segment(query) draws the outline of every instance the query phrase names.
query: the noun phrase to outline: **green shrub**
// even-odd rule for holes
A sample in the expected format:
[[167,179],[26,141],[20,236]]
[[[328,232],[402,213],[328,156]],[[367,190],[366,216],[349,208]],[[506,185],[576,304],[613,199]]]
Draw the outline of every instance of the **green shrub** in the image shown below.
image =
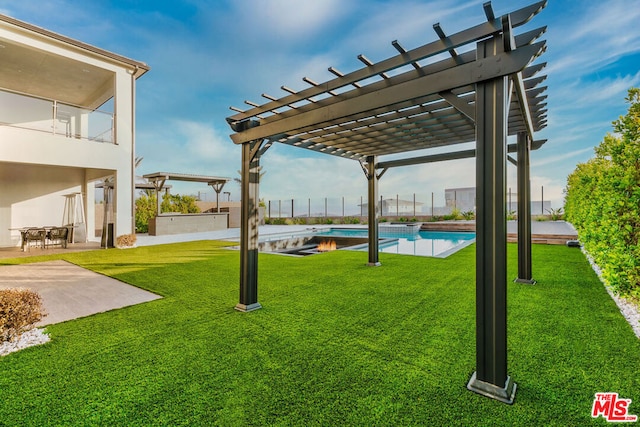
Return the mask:
[[26,331],[33,328],[34,324],[42,319],[46,314],[42,304],[41,296],[36,292],[32,290],[23,288],[11,288],[7,289],[0,289],[0,342],[13,340]]
[[466,211],[461,213],[462,217],[466,220],[473,220],[475,217],[475,212],[471,211]]
[[360,224],[360,219],[356,217],[344,217],[342,221],[343,224]]
[[556,209],[550,208],[552,209],[547,209],[547,212],[549,212],[550,218],[553,221],[562,220],[563,218],[563,209],[561,208]]
[[613,122],[614,134],[607,134],[602,142],[595,149],[595,158],[578,165],[568,178],[565,193],[565,211],[567,219],[574,225],[585,248],[602,270],[604,278],[614,291],[640,300],[640,88],[631,88],[626,99],[630,105],[627,115]]
[[[269,220],[268,224],[275,225],[286,225],[287,223],[287,219],[285,218],[269,218]],[[265,224],[267,224],[266,220],[265,219]]]

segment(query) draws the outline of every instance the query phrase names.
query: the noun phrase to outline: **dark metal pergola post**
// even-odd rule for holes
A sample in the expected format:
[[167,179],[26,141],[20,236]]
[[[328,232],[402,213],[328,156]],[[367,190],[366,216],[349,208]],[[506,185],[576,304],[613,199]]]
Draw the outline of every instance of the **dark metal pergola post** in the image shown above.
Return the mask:
[[366,175],[368,182],[368,234],[369,238],[368,249],[368,266],[377,266],[381,265],[379,261],[379,253],[378,242],[379,238],[378,227],[378,210],[376,210],[378,189],[378,181],[379,177],[375,171],[376,156],[368,156],[366,159]]
[[[471,391],[508,403],[513,403],[516,386],[507,374],[507,352],[506,285],[507,281],[506,248],[506,142],[510,91],[509,78],[505,76],[476,83],[476,137],[477,141],[476,174],[477,213],[476,228],[476,369],[467,386]],[[501,36],[477,43],[477,58],[487,58],[502,53],[504,49]]]
[[258,152],[262,141],[253,141],[242,145],[241,188],[241,220],[240,249],[240,300],[235,308],[240,311],[247,312],[262,308],[258,301],[258,241],[259,209],[258,205],[259,185],[259,160],[261,153]]
[[530,176],[530,156],[531,140],[526,132],[519,132],[517,136],[517,147],[518,151],[517,160],[517,169],[518,199],[517,203],[518,213],[518,275],[514,282],[520,283],[531,284],[537,283],[532,276],[531,234],[531,199]]

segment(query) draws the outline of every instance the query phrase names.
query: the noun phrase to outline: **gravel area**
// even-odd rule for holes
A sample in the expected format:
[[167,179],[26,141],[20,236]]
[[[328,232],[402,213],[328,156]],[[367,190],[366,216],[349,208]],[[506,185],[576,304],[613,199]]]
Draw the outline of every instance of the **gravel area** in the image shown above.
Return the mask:
[[616,303],[622,314],[631,326],[637,337],[640,338],[640,311],[637,306],[621,297],[614,294],[612,290],[606,284],[602,277],[602,273],[600,269],[589,254],[582,248],[581,248],[587,259],[605,287],[605,288],[611,297]]
[[35,328],[23,333],[17,340],[10,342],[4,342],[0,343],[0,357],[25,348],[46,343],[46,342],[50,341],[50,337],[44,331],[44,329]]

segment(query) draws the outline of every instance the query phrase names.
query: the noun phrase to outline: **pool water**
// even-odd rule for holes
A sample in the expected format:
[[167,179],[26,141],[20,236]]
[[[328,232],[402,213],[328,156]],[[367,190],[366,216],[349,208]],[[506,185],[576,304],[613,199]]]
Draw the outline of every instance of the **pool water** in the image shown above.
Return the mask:
[[[437,257],[446,257],[475,242],[476,233],[470,232],[452,232],[430,231],[422,231],[399,233],[395,231],[386,233],[382,227],[378,235],[382,239],[386,239],[379,244],[379,252],[390,253]],[[367,237],[368,233],[367,229],[349,229],[333,228],[326,230],[318,231],[316,235],[329,236],[360,237]],[[366,244],[348,248],[354,250],[368,251],[368,247]]]

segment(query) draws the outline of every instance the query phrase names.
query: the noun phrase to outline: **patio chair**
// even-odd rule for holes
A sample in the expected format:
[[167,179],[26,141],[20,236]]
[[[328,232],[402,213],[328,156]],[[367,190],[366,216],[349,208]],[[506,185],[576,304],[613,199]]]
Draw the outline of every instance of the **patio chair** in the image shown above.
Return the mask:
[[37,228],[33,227],[35,228],[30,228],[26,230],[24,235],[25,245],[29,251],[32,244],[39,245],[41,249],[44,249],[45,247],[46,230],[43,228]]
[[69,229],[66,227],[52,227],[47,234],[47,238],[49,242],[49,245],[61,245],[62,248],[67,248],[68,235]]

